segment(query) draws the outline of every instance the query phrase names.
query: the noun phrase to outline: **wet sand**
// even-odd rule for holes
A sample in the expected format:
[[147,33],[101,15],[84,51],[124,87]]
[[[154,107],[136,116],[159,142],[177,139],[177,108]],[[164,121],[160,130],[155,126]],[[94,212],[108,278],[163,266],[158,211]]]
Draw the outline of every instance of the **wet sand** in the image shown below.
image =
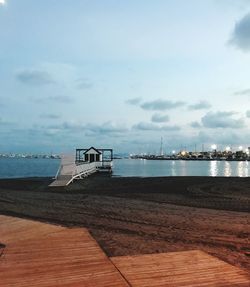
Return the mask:
[[116,256],[200,249],[234,265],[250,271],[250,178],[220,178],[198,177],[170,177],[148,178],[111,178],[107,176],[94,175],[84,180],[78,181],[65,188],[52,188],[47,186],[52,180],[47,178],[0,180],[0,214],[10,215],[68,226],[80,226],[87,227],[92,235],[98,242],[108,256]]

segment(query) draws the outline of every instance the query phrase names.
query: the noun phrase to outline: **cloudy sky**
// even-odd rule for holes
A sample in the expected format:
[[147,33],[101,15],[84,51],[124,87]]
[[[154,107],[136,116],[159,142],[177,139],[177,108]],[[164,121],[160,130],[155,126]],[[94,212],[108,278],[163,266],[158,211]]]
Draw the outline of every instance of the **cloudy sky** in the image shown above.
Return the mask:
[[244,0],[85,0],[0,0],[0,152],[60,152],[72,150],[76,147],[87,147],[91,145],[99,147],[113,147],[116,152],[159,152],[161,137],[163,137],[165,152],[182,148],[194,151],[195,144],[199,150],[203,143],[208,150],[214,142],[221,149],[228,145],[235,148],[242,144],[245,148],[250,145],[250,0]]

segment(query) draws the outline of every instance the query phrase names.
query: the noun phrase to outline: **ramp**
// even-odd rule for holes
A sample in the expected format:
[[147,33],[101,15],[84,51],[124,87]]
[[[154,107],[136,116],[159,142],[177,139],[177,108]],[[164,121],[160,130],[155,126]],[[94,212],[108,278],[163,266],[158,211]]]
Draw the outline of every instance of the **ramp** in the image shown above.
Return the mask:
[[58,176],[49,186],[54,187],[61,187],[66,186],[71,182],[72,178],[72,176],[70,175],[66,175],[62,176]]
[[71,183],[74,179],[81,179],[90,175],[96,172],[97,170],[97,164],[96,162],[88,163],[77,164],[75,163],[75,159],[73,155],[69,155],[71,156],[62,156],[61,160],[61,164],[59,168],[56,176],[55,179],[49,186],[53,187],[57,187],[66,186]]

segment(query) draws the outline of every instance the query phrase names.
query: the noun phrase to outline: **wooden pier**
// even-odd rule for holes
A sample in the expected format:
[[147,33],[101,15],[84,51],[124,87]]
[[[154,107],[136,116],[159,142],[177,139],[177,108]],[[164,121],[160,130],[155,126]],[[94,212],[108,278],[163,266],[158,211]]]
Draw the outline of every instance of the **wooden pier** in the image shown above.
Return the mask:
[[[94,173],[99,172],[111,172],[113,163],[113,149],[97,149],[93,147],[87,149],[76,149],[75,157],[73,156],[62,156],[60,166],[57,173],[54,181],[49,185],[53,187],[66,186],[70,184],[70,183],[77,179],[82,179]],[[108,153],[108,155],[105,154]]]
[[250,287],[250,274],[198,250],[133,256],[107,257],[96,242],[85,228],[68,228],[0,215],[0,287],[25,287],[29,286],[44,287],[120,287],[127,286],[142,287],[146,286],[151,287],[185,287]]

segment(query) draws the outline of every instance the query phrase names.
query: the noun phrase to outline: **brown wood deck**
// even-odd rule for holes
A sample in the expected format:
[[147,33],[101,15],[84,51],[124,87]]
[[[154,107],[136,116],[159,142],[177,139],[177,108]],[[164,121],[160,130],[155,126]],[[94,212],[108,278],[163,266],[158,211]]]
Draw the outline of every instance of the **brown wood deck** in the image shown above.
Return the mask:
[[111,260],[132,286],[137,287],[152,286],[177,287],[202,287],[206,286],[215,287],[250,287],[250,278],[249,274],[235,267],[216,258],[198,250],[194,250],[192,251],[176,252],[146,255],[113,257]]
[[4,216],[0,216],[0,243],[5,244],[5,248],[0,249],[0,287],[27,287],[34,286],[38,287],[45,286],[65,287],[74,286],[91,286],[95,287],[102,286],[128,286],[125,280],[106,256],[85,228],[78,228],[70,229],[41,223],[33,221],[18,219]]
[[96,242],[85,228],[68,228],[0,215],[0,287],[27,287],[31,286],[42,287],[99,287],[111,287],[128,286],[141,287],[145,286],[152,287],[156,286],[173,287],[205,287],[250,287],[250,275],[244,271],[198,250],[133,256],[124,256],[107,258]]

